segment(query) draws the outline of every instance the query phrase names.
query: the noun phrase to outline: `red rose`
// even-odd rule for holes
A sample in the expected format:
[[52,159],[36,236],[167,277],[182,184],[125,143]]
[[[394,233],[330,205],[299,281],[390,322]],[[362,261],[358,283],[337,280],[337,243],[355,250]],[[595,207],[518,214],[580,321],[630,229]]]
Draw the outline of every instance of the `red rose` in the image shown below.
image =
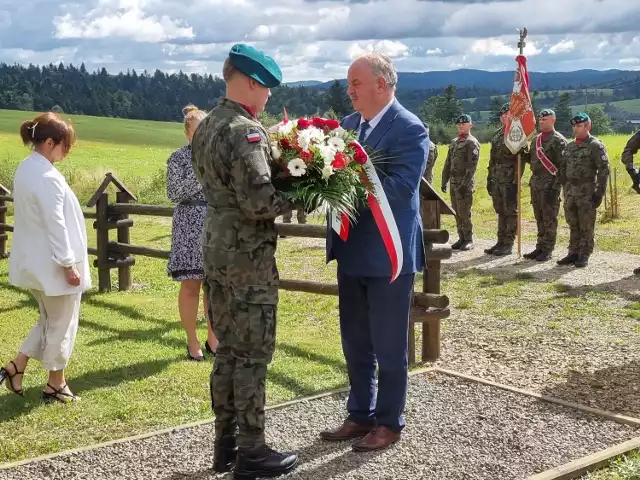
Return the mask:
[[356,142],[353,141],[349,143],[349,146],[355,150],[354,157],[354,161],[359,164],[363,165],[367,162],[368,156],[362,147]]
[[297,129],[299,130],[303,130],[308,128],[313,124],[309,120],[302,118],[298,120],[297,125]]
[[321,129],[324,129],[325,127],[325,121],[323,118],[317,117],[313,117],[312,119],[312,123],[314,127]]
[[291,142],[286,138],[284,138],[280,140],[280,144],[282,148],[287,149],[291,149],[292,147]]
[[329,119],[325,119],[324,122],[324,126],[330,130],[334,130],[338,128],[340,125],[340,124],[337,120]]
[[349,161],[349,157],[344,154],[340,152],[337,152],[334,157],[334,159],[331,164],[331,166],[335,169],[337,169],[344,168],[347,164]]
[[313,154],[310,150],[306,152],[304,151],[300,151],[299,156],[307,163],[308,163],[312,160]]

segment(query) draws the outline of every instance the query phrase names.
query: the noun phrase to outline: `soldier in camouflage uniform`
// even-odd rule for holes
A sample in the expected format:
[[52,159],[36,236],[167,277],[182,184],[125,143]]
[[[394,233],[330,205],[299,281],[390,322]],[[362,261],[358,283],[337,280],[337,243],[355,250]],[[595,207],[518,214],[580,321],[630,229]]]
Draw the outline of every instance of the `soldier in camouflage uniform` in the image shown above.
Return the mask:
[[[492,198],[494,209],[498,216],[498,222],[497,243],[493,246],[484,250],[485,253],[500,256],[511,254],[517,231],[517,185],[516,181],[517,163],[517,154],[513,154],[505,144],[504,139],[506,122],[509,110],[509,103],[505,103],[500,110],[500,118],[502,125],[491,140],[490,160],[488,169],[487,188],[489,194]],[[521,166],[520,171],[522,176],[524,162],[528,162],[529,152],[528,147],[520,150],[521,158]],[[517,181],[522,181],[520,177]]]
[[594,246],[594,233],[597,209],[602,202],[606,189],[609,172],[609,162],[605,146],[600,140],[590,135],[591,121],[587,113],[579,113],[571,119],[575,140],[569,143],[563,153],[563,159],[559,171],[564,193],[564,204],[565,217],[570,227],[570,239],[568,255],[557,262],[560,265],[573,265],[579,268],[586,267]]
[[470,133],[472,122],[470,115],[463,114],[456,121],[459,136],[451,141],[442,174],[442,191],[446,193],[449,180],[451,184],[451,198],[452,206],[456,214],[457,229],[459,238],[452,246],[453,249],[468,250],[473,247],[473,227],[471,216],[474,188],[474,177],[479,159],[480,145],[477,139]]
[[561,188],[561,184],[557,174],[562,162],[562,153],[568,142],[566,138],[554,128],[556,120],[555,112],[550,109],[540,111],[539,119],[540,132],[532,142],[529,156],[532,174],[530,180],[531,200],[537,225],[537,244],[533,251],[524,255],[525,258],[540,261],[546,261],[550,259],[556,243]]
[[199,125],[192,142],[194,169],[208,204],[203,244],[205,279],[214,331],[219,341],[215,363],[211,376],[210,388],[215,419],[214,469],[219,472],[229,471],[235,462],[235,479],[252,479],[268,473],[275,476],[291,471],[298,463],[297,455],[290,453],[281,454],[266,447],[264,434],[265,378],[275,347],[276,322],[279,277],[275,259],[277,239],[275,218],[291,210],[292,206],[273,186],[271,180],[271,149],[267,132],[255,117],[263,110],[272,88],[281,82],[282,74],[274,60],[249,46],[240,44],[232,48],[223,68],[223,76],[227,86],[226,95]]
[[[640,173],[634,162],[634,156],[640,149],[640,129],[629,139],[623,151],[621,158],[622,163],[625,165],[627,171],[631,177],[633,182],[633,189],[638,193],[640,193]],[[635,275],[640,275],[640,267],[633,270]]]
[[431,184],[433,181],[433,169],[436,161],[438,157],[438,152],[437,145],[430,140],[429,151],[424,176],[425,180]]

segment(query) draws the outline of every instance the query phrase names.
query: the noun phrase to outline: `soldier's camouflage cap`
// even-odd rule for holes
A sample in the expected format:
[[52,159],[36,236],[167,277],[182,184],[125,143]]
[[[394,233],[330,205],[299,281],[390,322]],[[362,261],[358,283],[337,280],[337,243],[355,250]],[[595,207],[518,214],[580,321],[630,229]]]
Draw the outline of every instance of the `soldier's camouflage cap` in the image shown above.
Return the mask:
[[455,123],[458,124],[471,123],[472,121],[471,116],[467,114],[462,114],[457,118]]
[[555,111],[549,108],[548,108],[547,109],[543,109],[541,112],[540,110],[539,117],[555,116]]
[[575,125],[587,122],[591,119],[590,118],[585,112],[581,112],[577,114],[571,119],[571,125]]
[[246,75],[268,88],[273,88],[279,85],[282,81],[282,74],[281,70],[273,58],[268,56],[251,46],[244,44],[236,44],[231,49],[229,53],[229,60],[233,66]]
[[500,109],[499,113],[502,114],[508,112],[510,108],[510,102],[506,102],[508,103],[503,104],[501,108]]

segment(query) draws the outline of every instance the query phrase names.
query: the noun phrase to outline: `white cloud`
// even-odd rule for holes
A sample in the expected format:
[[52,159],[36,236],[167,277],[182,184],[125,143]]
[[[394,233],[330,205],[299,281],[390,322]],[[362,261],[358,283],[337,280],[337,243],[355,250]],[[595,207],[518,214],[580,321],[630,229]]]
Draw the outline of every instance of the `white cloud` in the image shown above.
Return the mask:
[[553,55],[560,53],[565,53],[573,51],[575,48],[575,42],[572,40],[563,40],[557,43],[550,47],[548,52]]
[[392,58],[407,56],[409,52],[409,48],[403,42],[388,40],[381,40],[383,41],[364,43],[366,42],[355,42],[348,47],[349,58],[353,59],[367,52],[377,51],[386,55]]
[[[496,38],[488,38],[475,41],[472,45],[471,50],[474,53],[485,55],[500,56],[516,56],[519,52],[514,45],[507,45],[503,40]],[[522,52],[527,56],[533,56],[541,54],[541,50],[537,48],[535,42],[527,42]]]

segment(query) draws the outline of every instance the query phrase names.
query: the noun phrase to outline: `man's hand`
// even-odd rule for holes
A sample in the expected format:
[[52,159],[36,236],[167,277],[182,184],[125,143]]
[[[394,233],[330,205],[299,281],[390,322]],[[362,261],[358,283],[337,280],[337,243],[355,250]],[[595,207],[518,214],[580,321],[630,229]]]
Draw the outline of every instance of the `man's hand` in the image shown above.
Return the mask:
[[595,208],[597,208],[601,205],[603,198],[603,194],[598,193],[594,193],[592,197],[592,201]]
[[545,191],[545,201],[550,204],[555,202],[558,200],[559,196],[559,191],[553,188],[550,188]]
[[442,184],[441,187],[442,192],[445,193],[447,192],[447,184]]
[[489,196],[492,196],[493,186],[493,184],[492,179],[488,178],[487,181],[487,189]]
[[64,267],[65,278],[68,285],[73,286],[80,286],[80,276],[75,266],[70,267]]

